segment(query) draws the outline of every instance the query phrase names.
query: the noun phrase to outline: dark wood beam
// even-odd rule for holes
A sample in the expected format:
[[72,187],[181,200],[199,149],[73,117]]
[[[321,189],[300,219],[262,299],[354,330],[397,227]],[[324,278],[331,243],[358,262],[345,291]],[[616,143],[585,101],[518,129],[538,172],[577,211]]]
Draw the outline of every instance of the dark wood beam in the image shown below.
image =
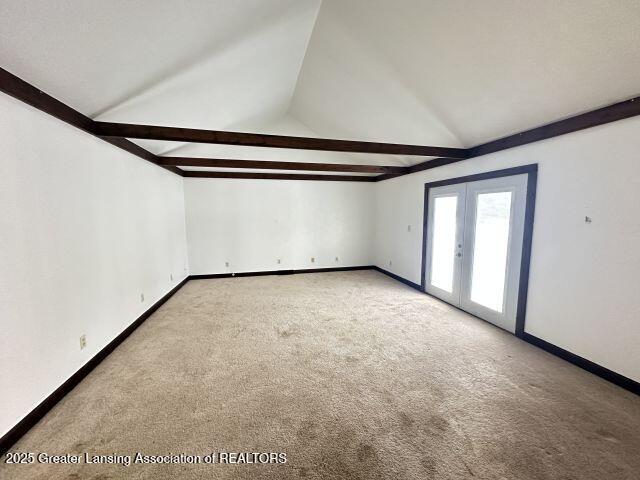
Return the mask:
[[158,140],[235,145],[244,146],[311,150],[362,153],[419,156],[438,156],[452,158],[467,158],[468,154],[466,149],[456,148],[425,146],[372,142],[302,137],[209,130],[159,126],[101,122],[94,122],[95,133],[101,136],[106,136]]
[[185,166],[250,169],[285,170],[320,171],[367,173],[375,173],[382,174],[393,173],[397,174],[406,172],[409,168],[400,166],[386,166],[351,164],[317,163],[253,160],[223,159],[181,157],[157,157],[160,164],[170,166]]
[[245,179],[261,179],[284,180],[303,180],[326,181],[341,181],[364,182],[375,182],[376,176],[337,175],[317,174],[296,174],[274,173],[248,172],[222,172],[200,171],[183,171],[184,177],[205,178],[222,178]]
[[640,96],[604,107],[528,130],[470,148],[470,158],[476,157],[516,147],[601,125],[635,116],[640,115]]
[[406,171],[398,173],[391,173],[380,175],[375,177],[377,181],[381,181],[416,172],[430,169],[461,161],[465,159],[463,159],[436,158],[434,159],[419,163],[412,166],[406,167]]
[[98,137],[105,141],[130,153],[164,168],[168,169],[175,173],[181,174],[183,171],[175,167],[161,165],[157,160],[159,157],[136,144],[124,138],[112,137]]
[[[484,155],[520,146],[605,124],[640,115],[640,96],[627,100],[535,128],[521,132],[473,147],[468,149],[469,155],[467,159],[471,159]],[[461,161],[466,159],[436,158],[409,167],[407,172],[401,173],[390,173],[377,176],[375,181],[380,181]]]
[[[191,129],[155,126],[98,122],[91,119],[0,67],[0,91],[9,95],[81,130],[96,136],[113,145],[179,175],[215,178],[274,178],[311,180],[366,181],[378,181],[433,168],[578,131],[600,125],[640,115],[640,96],[476,146],[470,149],[325,139]],[[410,167],[400,167],[365,165],[323,164],[242,160],[206,159],[193,159],[169,160],[170,157],[159,157],[128,140],[133,138],[264,147],[397,155],[436,156],[441,158],[426,161]],[[327,175],[266,174],[249,174],[230,172],[187,172],[178,168],[172,161],[195,162],[180,164],[184,166],[204,166],[228,168],[286,169],[378,173],[382,175],[371,177]],[[196,165],[195,161],[207,164]]]
[[81,130],[92,135],[96,136],[113,145],[181,176],[183,171],[175,167],[159,165],[154,154],[124,138],[103,138],[95,135],[94,128],[95,122],[88,117],[9,72],[0,67],[0,91],[13,97],[33,107]]
[[[153,163],[181,176],[213,178],[264,178],[294,180],[353,181],[366,182],[372,182],[376,178],[372,176],[334,175],[310,175],[224,172],[194,172],[184,171],[176,166],[170,157],[159,157],[136,144],[120,136],[102,136],[96,130],[97,122],[0,67],[0,91],[5,93],[35,108],[79,129],[143,159]],[[397,172],[399,167],[347,165],[317,164],[308,164],[296,162],[232,161],[241,162],[246,166],[241,166],[235,163],[231,165],[202,165],[206,166],[224,166],[234,168],[266,168],[289,169],[294,166],[300,170],[308,167],[324,171],[339,171],[365,173],[374,173]],[[328,165],[323,170],[322,165]]]
[[18,77],[5,70],[0,67],[0,91],[5,93],[64,122],[80,129],[86,132],[91,132],[93,124],[93,120],[77,111]]

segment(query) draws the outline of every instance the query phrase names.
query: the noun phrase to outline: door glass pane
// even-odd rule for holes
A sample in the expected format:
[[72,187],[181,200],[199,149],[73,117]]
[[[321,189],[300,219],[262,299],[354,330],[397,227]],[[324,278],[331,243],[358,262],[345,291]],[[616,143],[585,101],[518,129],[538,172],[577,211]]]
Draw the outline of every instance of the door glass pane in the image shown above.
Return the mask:
[[473,255],[471,293],[470,297],[472,301],[502,314],[503,306],[509,237],[512,192],[496,192],[477,194],[475,235]]
[[434,204],[434,208],[431,269],[431,284],[436,287],[449,292],[453,291],[454,258],[456,237],[456,226],[457,196],[443,196],[435,198]]

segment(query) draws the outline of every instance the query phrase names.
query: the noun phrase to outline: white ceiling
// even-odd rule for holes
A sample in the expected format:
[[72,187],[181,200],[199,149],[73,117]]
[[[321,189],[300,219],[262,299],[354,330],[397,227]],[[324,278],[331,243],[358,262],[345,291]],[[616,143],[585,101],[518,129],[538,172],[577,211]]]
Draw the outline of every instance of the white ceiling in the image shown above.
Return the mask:
[[[236,94],[237,83],[249,90],[260,90],[281,82],[288,88],[287,101],[291,96],[321,0],[27,0],[0,0],[0,59],[3,67],[24,78],[89,116],[94,118],[152,92],[157,95],[172,88],[195,88],[194,94],[203,95],[203,83],[210,87],[201,108],[220,106],[212,102],[225,93]],[[166,114],[160,106],[148,114]],[[227,99],[227,106],[240,99]],[[144,113],[136,112],[137,117],[145,118]],[[272,95],[283,95],[279,90]]]
[[[93,118],[112,121],[447,146],[467,147],[640,94],[640,0],[537,0],[533,2],[506,0],[113,0],[0,0],[0,65]],[[425,160],[418,157],[395,157],[144,141],[136,141],[152,151],[174,155],[323,162],[408,165]]]
[[640,0],[543,0],[527,1],[503,0],[324,0],[305,59],[290,112],[321,135],[336,135],[342,132],[354,137],[411,143],[472,146],[640,94]]

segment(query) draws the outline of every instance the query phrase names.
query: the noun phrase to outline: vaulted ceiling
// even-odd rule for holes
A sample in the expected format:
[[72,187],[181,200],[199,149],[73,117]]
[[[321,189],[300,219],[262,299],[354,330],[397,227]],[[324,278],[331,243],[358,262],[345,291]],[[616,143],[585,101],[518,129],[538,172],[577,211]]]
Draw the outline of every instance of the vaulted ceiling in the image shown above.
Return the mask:
[[[471,146],[635,96],[640,92],[640,3],[636,0],[539,0],[531,3],[508,0],[153,0],[0,0],[0,65],[95,120],[117,122],[458,147]],[[426,160],[421,157],[335,153],[139,140],[133,140],[155,153],[182,156],[389,165],[410,165]]]

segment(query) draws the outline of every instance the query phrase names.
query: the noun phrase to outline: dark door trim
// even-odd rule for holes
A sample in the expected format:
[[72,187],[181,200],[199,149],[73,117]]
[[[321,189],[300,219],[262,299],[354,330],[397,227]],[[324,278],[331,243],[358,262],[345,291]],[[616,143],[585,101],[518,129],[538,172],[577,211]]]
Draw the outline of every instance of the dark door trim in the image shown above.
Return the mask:
[[425,281],[426,269],[426,246],[428,235],[427,227],[429,208],[429,193],[431,188],[449,185],[523,174],[527,174],[527,187],[525,213],[522,251],[518,292],[515,335],[523,339],[524,333],[531,253],[536,194],[538,165],[534,164],[521,166],[483,173],[426,183],[424,193],[423,230],[421,280],[421,286],[423,293],[426,289]]

